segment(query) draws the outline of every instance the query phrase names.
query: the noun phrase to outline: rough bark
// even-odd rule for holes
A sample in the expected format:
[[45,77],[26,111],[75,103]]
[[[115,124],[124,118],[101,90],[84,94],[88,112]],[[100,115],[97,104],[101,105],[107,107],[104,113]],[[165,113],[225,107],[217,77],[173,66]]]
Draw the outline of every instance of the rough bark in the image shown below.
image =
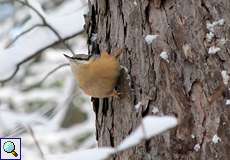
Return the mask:
[[[158,107],[160,112],[156,115],[173,115],[177,117],[179,121],[178,127],[153,138],[151,140],[144,142],[136,147],[117,155],[111,158],[116,160],[131,159],[144,159],[148,160],[153,159],[165,160],[176,159],[195,159],[210,160],[215,159],[228,160],[230,156],[230,108],[224,103],[229,97],[229,86],[223,84],[221,73],[222,70],[227,70],[230,74],[230,42],[227,40],[224,45],[220,40],[223,38],[230,39],[230,0],[224,0],[135,0],[95,0],[90,2],[90,12],[87,17],[86,29],[89,36],[90,51],[97,53],[103,50],[111,51],[119,47],[126,49],[121,59],[121,64],[128,69],[128,74],[123,70],[117,89],[126,94],[119,99],[112,98],[100,100],[94,100],[94,107],[96,115],[97,140],[99,146],[116,146],[139,125],[143,116],[151,115],[153,107]],[[214,37],[210,43],[205,35],[209,32],[206,25],[208,21],[212,22],[223,18],[226,22],[222,25],[216,25],[214,32]],[[149,45],[145,42],[144,37],[149,34],[158,34],[159,36],[156,41]],[[214,55],[208,54],[208,49],[212,46],[217,46],[222,49]],[[159,56],[162,51],[169,52],[169,63]],[[221,138],[221,142],[214,144],[211,140],[216,133]],[[138,102],[142,102],[142,108],[136,113],[134,107]],[[92,41],[92,34],[97,34],[97,41]],[[193,150],[196,144],[201,145],[198,151]]]

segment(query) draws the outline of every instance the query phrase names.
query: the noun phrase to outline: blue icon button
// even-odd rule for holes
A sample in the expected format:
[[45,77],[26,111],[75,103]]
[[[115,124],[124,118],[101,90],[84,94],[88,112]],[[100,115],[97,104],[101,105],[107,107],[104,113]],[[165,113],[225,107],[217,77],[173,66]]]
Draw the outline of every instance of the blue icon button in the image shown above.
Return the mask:
[[0,156],[0,160],[21,160],[21,139],[19,138],[0,138],[1,149]]
[[15,150],[15,146],[13,142],[12,141],[8,141],[4,143],[3,148],[5,152],[10,153],[14,155],[16,158],[18,156],[17,152]]

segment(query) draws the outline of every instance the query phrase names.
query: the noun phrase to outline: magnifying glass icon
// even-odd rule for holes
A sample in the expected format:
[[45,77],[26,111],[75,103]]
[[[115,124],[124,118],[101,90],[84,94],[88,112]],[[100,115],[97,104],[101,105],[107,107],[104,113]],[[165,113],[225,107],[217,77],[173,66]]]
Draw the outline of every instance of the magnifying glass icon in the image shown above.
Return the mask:
[[15,150],[15,146],[13,142],[11,141],[7,141],[3,144],[3,148],[5,152],[10,153],[15,157],[19,156],[18,155],[16,151]]

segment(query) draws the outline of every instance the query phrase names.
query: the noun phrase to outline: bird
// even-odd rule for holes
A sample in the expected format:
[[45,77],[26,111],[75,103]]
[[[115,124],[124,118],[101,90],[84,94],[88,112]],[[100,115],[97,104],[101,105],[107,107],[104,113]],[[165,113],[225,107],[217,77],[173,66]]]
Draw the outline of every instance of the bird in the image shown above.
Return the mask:
[[72,72],[80,88],[88,95],[95,98],[96,98],[119,97],[120,93],[115,90],[115,86],[117,85],[118,79],[120,75],[120,71],[121,69],[120,65],[119,60],[120,55],[123,53],[123,49],[119,48],[110,54],[106,51],[100,52],[102,53],[98,56],[95,55],[77,54],[71,57],[65,54],[64,55],[69,61]]

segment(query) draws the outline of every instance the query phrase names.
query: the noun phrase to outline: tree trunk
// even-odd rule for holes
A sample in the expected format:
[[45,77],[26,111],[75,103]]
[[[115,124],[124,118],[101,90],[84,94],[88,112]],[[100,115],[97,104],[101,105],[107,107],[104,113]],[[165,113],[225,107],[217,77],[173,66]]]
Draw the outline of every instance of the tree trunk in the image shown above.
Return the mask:
[[[173,115],[177,117],[179,121],[177,128],[171,130],[142,143],[135,147],[111,157],[111,159],[122,160],[138,160],[143,159],[147,160],[194,159],[210,160],[215,159],[228,160],[230,156],[230,109],[226,102],[229,97],[229,84],[224,84],[221,73],[224,69],[230,74],[230,44],[229,40],[230,34],[230,0],[125,0],[91,0],[89,6],[90,12],[86,19],[86,27],[89,37],[89,49],[91,53],[96,53],[103,50],[112,51],[118,48],[124,48],[125,52],[121,58],[121,65],[125,66],[128,71],[122,70],[120,81],[118,85],[118,90],[125,94],[120,99],[112,98],[100,100],[94,100],[94,107],[96,115],[96,123],[98,146],[116,146],[138,126],[142,118],[147,115]],[[145,40],[145,35],[160,35],[149,45]],[[139,102],[141,103],[141,108],[136,112],[134,106]],[[167,52],[168,59],[165,59],[160,56],[163,51]],[[211,49],[218,50],[212,52]],[[157,107],[159,112],[155,111]]]

